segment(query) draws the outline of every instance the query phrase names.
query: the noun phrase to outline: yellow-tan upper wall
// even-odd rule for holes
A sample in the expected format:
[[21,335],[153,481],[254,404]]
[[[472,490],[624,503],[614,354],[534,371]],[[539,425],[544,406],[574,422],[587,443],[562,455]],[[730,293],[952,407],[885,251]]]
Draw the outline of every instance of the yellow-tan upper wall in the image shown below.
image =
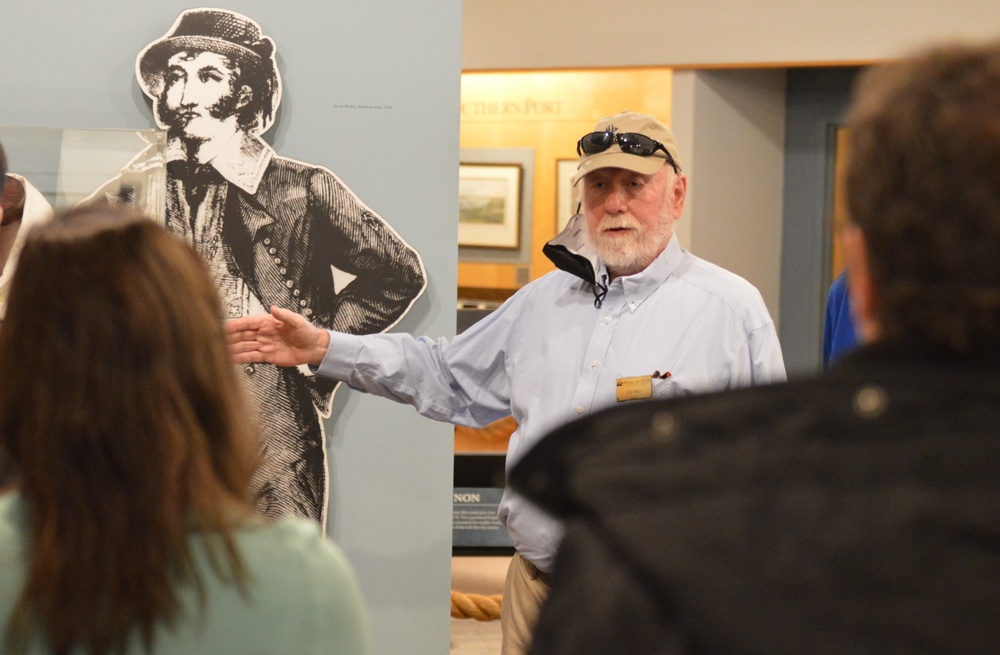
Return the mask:
[[891,58],[930,41],[958,38],[980,40],[1000,37],[1000,3],[996,0],[957,0],[947,3],[924,0],[762,0],[751,2],[708,0],[624,0],[614,3],[591,0],[463,0],[463,70],[578,68],[629,66],[754,66],[869,62]]

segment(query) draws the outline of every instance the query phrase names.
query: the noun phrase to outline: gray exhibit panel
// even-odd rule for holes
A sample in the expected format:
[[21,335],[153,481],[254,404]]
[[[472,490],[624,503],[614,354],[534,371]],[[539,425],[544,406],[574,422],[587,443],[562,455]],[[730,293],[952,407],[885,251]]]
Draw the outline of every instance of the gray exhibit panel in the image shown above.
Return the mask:
[[[244,1],[226,8],[254,19],[279,45],[277,62],[282,78],[282,101],[273,127],[263,137],[280,155],[329,168],[421,254],[429,286],[394,330],[441,336],[455,334],[461,2],[409,3],[386,0],[346,3]],[[453,429],[420,417],[412,409],[342,387],[334,397],[333,416],[326,424],[330,479],[329,532],[354,564],[372,618],[375,653],[441,654],[448,651]],[[0,110],[3,125],[10,128],[109,129],[139,131],[155,129],[150,103],[135,80],[135,55],[160,36],[190,4],[172,0],[138,6],[121,0],[103,0],[74,4],[43,0],[5,7],[3,39],[8,53],[20,53],[5,71]],[[20,158],[19,149],[10,149],[10,169],[45,165]],[[42,156],[56,161],[60,155],[54,151]]]

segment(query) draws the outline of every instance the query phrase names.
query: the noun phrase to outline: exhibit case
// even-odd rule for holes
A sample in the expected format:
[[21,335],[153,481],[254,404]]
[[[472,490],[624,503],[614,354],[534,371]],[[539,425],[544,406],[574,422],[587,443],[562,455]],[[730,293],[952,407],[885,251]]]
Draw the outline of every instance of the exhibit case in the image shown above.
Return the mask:
[[11,126],[0,126],[0,138],[7,155],[9,172],[22,176],[41,193],[53,208],[58,209],[72,206],[81,202],[102,197],[110,201],[130,204],[162,224],[165,218],[166,172],[164,162],[166,132],[159,130],[108,129],[82,129]]

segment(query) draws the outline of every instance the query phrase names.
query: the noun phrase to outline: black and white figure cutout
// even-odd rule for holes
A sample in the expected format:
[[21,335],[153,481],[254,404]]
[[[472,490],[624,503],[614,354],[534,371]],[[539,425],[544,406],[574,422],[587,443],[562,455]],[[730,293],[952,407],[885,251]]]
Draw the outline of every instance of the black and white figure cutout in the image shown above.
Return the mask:
[[[229,317],[266,312],[272,304],[296,311],[322,327],[350,333],[381,332],[396,324],[427,285],[420,255],[328,169],[281,157],[259,137],[273,122],[283,91],[275,59],[275,43],[248,17],[226,10],[202,8],[183,11],[169,31],[138,54],[135,68],[140,86],[152,100],[156,123],[168,133],[166,209],[166,227],[192,243],[207,261]],[[326,448],[322,419],[330,414],[335,383],[298,369],[278,368],[269,364],[252,364],[244,367],[245,384],[259,410],[264,463],[255,485],[260,510],[272,516],[292,514],[325,521],[328,489]],[[121,176],[138,175],[149,162],[140,155]],[[121,178],[105,188],[121,189]]]

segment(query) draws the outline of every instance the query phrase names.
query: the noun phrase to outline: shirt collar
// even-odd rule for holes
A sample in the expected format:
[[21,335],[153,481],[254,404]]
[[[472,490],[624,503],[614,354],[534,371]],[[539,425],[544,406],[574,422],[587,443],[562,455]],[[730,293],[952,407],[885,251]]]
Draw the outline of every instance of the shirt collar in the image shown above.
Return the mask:
[[[615,282],[621,280],[624,293],[627,300],[635,306],[642,302],[666,280],[680,262],[683,256],[683,252],[676,235],[672,235],[667,245],[654,261],[642,271],[632,275],[616,278]],[[606,274],[606,268],[603,261],[600,266],[599,276]]]
[[[274,150],[258,136],[237,130],[233,135],[208,162],[225,179],[249,194],[255,194],[265,170],[275,154]],[[168,162],[187,159],[186,152],[180,139],[172,138],[167,145],[165,160]]]

